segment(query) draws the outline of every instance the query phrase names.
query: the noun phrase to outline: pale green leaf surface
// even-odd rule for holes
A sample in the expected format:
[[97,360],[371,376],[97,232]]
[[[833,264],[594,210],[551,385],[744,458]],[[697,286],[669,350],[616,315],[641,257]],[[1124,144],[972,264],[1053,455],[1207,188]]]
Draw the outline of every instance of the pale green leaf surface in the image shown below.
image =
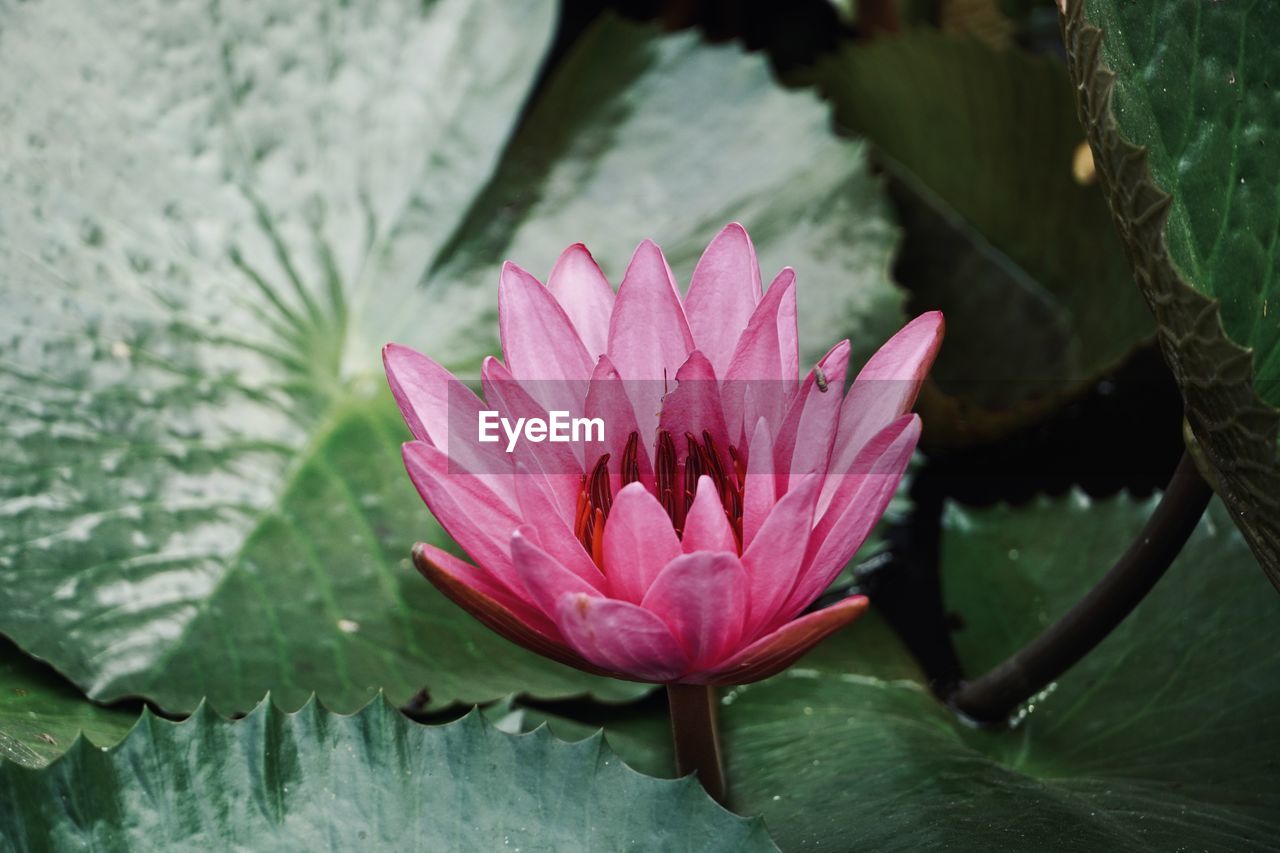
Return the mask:
[[441,597],[408,565],[413,540],[445,541],[402,472],[398,446],[408,435],[383,388],[377,348],[388,339],[419,347],[465,373],[495,347],[496,271],[507,256],[544,275],[561,247],[585,239],[616,280],[634,244],[647,235],[663,240],[685,278],[702,246],[732,217],[751,227],[768,266],[797,265],[809,357],[850,333],[864,355],[899,322],[897,295],[885,275],[895,236],[860,149],[827,134],[828,110],[812,96],[779,90],[760,57],[609,21],[569,58],[508,148],[507,135],[546,49],[555,8],[549,2],[358,3],[335,9],[276,0],[251,7],[96,5],[75,16],[41,3],[0,6],[0,106],[7,124],[0,183],[20,203],[0,220],[0,416],[8,427],[0,437],[0,630],[101,701],[140,695],[173,712],[189,712],[204,695],[221,712],[247,711],[268,688],[283,708],[298,708],[313,691],[332,709],[354,711],[379,689],[401,704],[425,687],[431,707],[515,694],[626,700],[648,688],[581,675],[510,646]]
[[830,133],[830,110],[809,92],[783,90],[773,79],[763,58],[729,45],[705,45],[693,32],[663,37],[657,30],[607,17],[582,37],[550,82],[529,122],[523,126],[497,176],[468,218],[468,228],[441,261],[443,277],[470,279],[495,256],[511,257],[542,279],[566,244],[576,239],[587,245],[615,288],[638,242],[649,237],[662,247],[682,286],[687,285],[697,259],[711,238],[730,220],[743,223],[758,250],[765,286],[784,265],[796,268],[802,368],[806,370],[840,338],[850,337],[857,365],[901,325],[901,295],[887,274],[897,239],[878,180],[868,174],[864,144],[841,141]]
[[0,418],[7,425],[0,440],[0,629],[100,700],[140,694],[173,711],[190,711],[204,695],[221,711],[247,711],[269,687],[285,707],[297,707],[315,690],[334,708],[354,711],[380,688],[401,703],[427,685],[434,704],[483,700],[514,691],[627,699],[642,689],[581,675],[509,646],[438,596],[407,563],[414,538],[442,539],[404,475],[397,447],[408,436],[382,388],[377,354],[391,316],[416,319],[411,341],[433,351],[452,334],[493,341],[493,330],[463,322],[475,315],[435,307],[418,284],[428,262],[490,170],[538,68],[555,16],[550,2],[361,3],[334,8],[282,1],[248,6],[85,4],[73,15],[57,4],[7,4],[0,12],[0,105],[6,124],[0,182],[10,203],[0,223]]

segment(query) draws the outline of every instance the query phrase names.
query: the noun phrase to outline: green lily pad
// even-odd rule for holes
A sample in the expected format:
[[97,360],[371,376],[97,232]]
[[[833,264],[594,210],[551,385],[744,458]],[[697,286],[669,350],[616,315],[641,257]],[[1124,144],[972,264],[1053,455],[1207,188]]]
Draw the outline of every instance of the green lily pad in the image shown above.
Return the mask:
[[[331,709],[352,712],[381,689],[397,704],[426,693],[427,707],[488,701],[510,694],[630,700],[649,688],[585,675],[537,657],[491,634],[420,579],[407,561],[413,540],[445,541],[403,473],[398,446],[408,436],[385,390],[377,350],[388,339],[419,347],[465,375],[496,347],[496,273],[508,256],[544,275],[562,246],[586,239],[616,279],[636,241],[661,238],[686,280],[698,250],[732,217],[751,227],[766,263],[799,267],[807,338],[821,348],[848,333],[868,352],[899,323],[898,294],[885,275],[896,235],[860,147],[827,133],[829,109],[810,95],[779,90],[761,57],[609,21],[564,61],[518,134],[509,138],[548,48],[556,5],[548,0],[355,3],[333,8],[288,0],[243,7],[79,3],[76,13],[32,3],[0,10],[0,111],[10,145],[0,163],[0,184],[10,202],[0,223],[0,444],[0,630],[100,701],[139,695],[174,713],[188,713],[205,697],[220,712],[247,712],[268,688],[283,708],[298,708],[314,690]],[[503,212],[491,222],[478,213],[497,203]]]
[[[957,720],[913,677],[886,678],[849,667],[844,674],[799,669],[728,695],[722,715],[735,808],[762,813],[783,849],[966,850],[1016,849],[1064,850],[1268,849],[1280,831],[1280,667],[1269,637],[1280,603],[1265,593],[1247,548],[1216,502],[1165,579],[1116,632],[1031,705],[1014,730],[980,731]],[[942,549],[943,577],[949,606],[964,618],[956,645],[974,673],[1014,650],[1078,599],[1140,528],[1154,502],[1095,501],[1076,495],[1023,507],[947,511]]]
[[1202,470],[1223,498],[1272,582],[1280,589],[1280,411],[1280,302],[1272,306],[1280,292],[1280,202],[1275,193],[1275,176],[1280,170],[1280,115],[1274,107],[1280,86],[1280,54],[1274,47],[1280,28],[1280,7],[1270,3],[1180,3],[1169,0],[1139,7],[1116,0],[1071,0],[1065,18],[1065,41],[1080,108],[1117,227],[1126,245],[1138,283],[1156,315],[1162,349],[1182,388]]
[[1072,176],[1073,157],[1085,138],[1075,114],[1070,82],[1059,63],[1013,50],[1001,50],[975,39],[922,29],[847,47],[811,71],[811,79],[834,104],[838,123],[872,141],[898,186],[895,195],[908,234],[896,270],[911,294],[911,310],[942,309],[948,317],[948,336],[931,376],[940,393],[923,398],[927,441],[934,446],[952,446],[992,439],[1044,416],[1116,366],[1153,331],[1150,313],[1134,289],[1121,244],[1108,222],[1102,192]]
[[72,686],[49,669],[20,654],[6,641],[0,644],[0,758],[25,766],[40,767],[60,755],[82,734],[97,746],[111,746],[121,740],[138,719],[138,711],[125,708],[105,708],[89,702]]
[[39,770],[0,764],[0,832],[10,844],[33,850],[61,850],[82,847],[112,851],[169,850],[188,845],[260,850],[426,849],[431,850],[775,850],[759,819],[743,819],[718,807],[693,780],[654,780],[627,768],[598,737],[575,745],[563,744],[545,731],[523,736],[503,734],[475,713],[444,727],[413,724],[380,697],[354,716],[335,716],[312,701],[295,714],[285,714],[268,701],[242,720],[227,722],[202,706],[191,719],[177,725],[148,714],[119,746],[102,750],[81,739],[58,762]]
[[851,338],[853,364],[861,363],[902,324],[902,295],[887,275],[898,237],[879,181],[868,174],[864,143],[842,141],[830,133],[830,110],[810,93],[779,88],[762,58],[730,45],[706,45],[693,32],[666,37],[656,29],[607,16],[581,37],[550,81],[491,184],[471,212],[459,238],[441,257],[436,274],[446,279],[470,280],[491,267],[493,257],[510,257],[540,275],[549,270],[568,239],[584,241],[615,287],[637,243],[650,237],[662,247],[680,282],[685,285],[710,237],[732,219],[744,223],[756,248],[766,284],[784,265],[796,268],[802,364],[806,369],[841,338]]
[[403,474],[398,447],[408,437],[379,375],[378,346],[416,317],[415,341],[426,346],[457,335],[492,346],[493,331],[418,285],[428,261],[492,168],[550,39],[555,8],[543,2],[355,4],[335,9],[280,0],[238,8],[85,4],[75,15],[38,4],[7,8],[0,22],[0,99],[13,142],[0,170],[10,208],[0,227],[0,417],[3,421],[0,550],[0,629],[102,702],[140,694],[172,712],[190,712],[204,696],[220,711],[246,711],[270,688],[284,707],[297,708],[315,690],[334,708],[354,711],[382,688],[404,703],[426,686],[433,705],[486,700],[514,691],[627,700],[645,689],[582,675],[512,647],[460,613],[417,576],[407,559],[414,538],[443,539]]

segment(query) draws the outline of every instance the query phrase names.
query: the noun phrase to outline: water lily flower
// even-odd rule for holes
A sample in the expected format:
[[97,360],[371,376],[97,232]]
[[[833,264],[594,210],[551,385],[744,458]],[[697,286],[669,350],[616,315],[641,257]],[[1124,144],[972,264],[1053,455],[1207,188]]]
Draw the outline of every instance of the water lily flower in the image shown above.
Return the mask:
[[[546,285],[510,262],[502,268],[497,305],[504,361],[488,358],[482,368],[483,401],[434,361],[404,346],[387,344],[383,359],[391,388],[414,438],[402,448],[408,474],[437,520],[476,564],[426,543],[415,546],[415,564],[442,592],[492,629],[522,646],[588,672],[653,683],[715,685],[748,683],[774,674],[866,609],[867,598],[856,594],[814,612],[805,612],[848,562],[883,513],[917,444],[921,422],[909,411],[941,341],[944,319],[936,311],[915,318],[877,351],[845,391],[850,343],[839,341],[802,380],[799,375],[795,273],[787,267],[763,290],[755,251],[744,228],[731,223],[705,249],[684,298],[659,248],[647,240],[636,249],[616,294],[584,246],[569,246],[552,269]],[[512,419],[553,407],[602,418],[608,428],[597,446],[476,444],[461,426],[493,409]]]

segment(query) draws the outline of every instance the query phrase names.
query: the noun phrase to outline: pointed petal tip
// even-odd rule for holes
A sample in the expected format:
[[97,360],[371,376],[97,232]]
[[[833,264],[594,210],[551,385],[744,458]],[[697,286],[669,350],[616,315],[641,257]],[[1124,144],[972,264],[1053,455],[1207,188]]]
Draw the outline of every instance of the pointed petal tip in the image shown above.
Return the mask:
[[566,247],[561,253],[559,258],[571,257],[575,255],[584,255],[594,261],[594,258],[590,251],[583,242],[575,242]]
[[842,607],[855,613],[855,615],[859,615],[868,609],[870,602],[868,596],[859,594],[857,595],[851,595],[832,606]]
[[745,684],[761,680],[775,674],[788,667],[828,636],[851,623],[867,610],[869,602],[865,595],[852,595],[827,607],[804,615],[781,626],[752,644],[699,679],[699,683],[726,686]]
[[386,342],[381,349],[381,354],[385,370],[389,372],[393,369],[393,364],[414,359],[430,359],[411,347],[394,342]]
[[717,234],[710,243],[713,244],[725,239],[732,239],[740,241],[749,249],[754,257],[754,248],[749,235],[745,227],[739,222],[735,220],[725,225]]
[[667,264],[667,256],[662,250],[662,246],[660,246],[648,237],[636,244],[636,250],[631,253],[631,264],[627,264],[628,268],[637,261],[649,256],[657,256],[662,262],[665,267]]
[[400,345],[389,342],[383,345],[380,352],[385,374],[390,377],[393,372],[393,361],[399,357],[400,350],[404,348]]
[[932,331],[937,338],[941,338],[945,332],[945,316],[941,310],[931,310],[923,313],[912,319],[904,328],[928,328],[932,327]]
[[849,339],[845,338],[833,345],[827,353],[819,362],[819,366],[824,366],[830,361],[840,358],[847,359],[849,353],[851,349],[851,344]]
[[542,540],[535,525],[531,524],[522,524],[511,533],[510,542],[513,552],[519,551],[527,553],[532,550],[542,550]]
[[518,264],[510,260],[505,260],[502,265],[500,273],[500,289],[532,283],[542,284],[537,278]]

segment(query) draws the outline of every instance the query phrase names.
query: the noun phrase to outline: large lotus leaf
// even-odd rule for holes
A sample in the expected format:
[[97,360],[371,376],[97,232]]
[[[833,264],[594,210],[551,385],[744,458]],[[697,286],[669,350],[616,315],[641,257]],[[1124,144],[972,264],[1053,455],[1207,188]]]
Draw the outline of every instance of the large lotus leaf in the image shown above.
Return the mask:
[[[1165,579],[1120,628],[1026,709],[1026,714],[1011,731],[981,731],[959,721],[914,678],[887,679],[855,670],[842,675],[801,669],[730,695],[723,716],[735,806],[764,815],[783,849],[917,850],[943,846],[957,850],[1268,850],[1280,831],[1280,768],[1273,759],[1280,742],[1280,668],[1269,634],[1280,607],[1253,567],[1253,559],[1220,505],[1214,505]],[[947,511],[942,549],[942,571],[948,603],[964,620],[956,641],[965,662],[975,673],[1016,649],[1078,599],[1139,529],[1154,503],[1118,499],[1097,503],[1075,495],[1022,507]]]
[[1065,38],[1080,109],[1117,227],[1128,249],[1136,279],[1156,315],[1162,349],[1182,387],[1201,466],[1229,507],[1271,581],[1280,588],[1280,458],[1277,454],[1280,393],[1280,315],[1269,304],[1280,292],[1280,199],[1275,190],[1280,171],[1280,53],[1274,48],[1280,32],[1280,5],[1262,2],[1183,3],[1169,0],[1139,5],[1115,0],[1066,3]]
[[0,223],[0,397],[4,477],[0,479],[0,629],[100,700],[140,694],[173,711],[189,711],[206,695],[219,710],[245,711],[270,687],[286,707],[298,707],[314,689],[337,709],[354,710],[383,686],[400,703],[427,686],[435,703],[482,700],[516,690],[549,695],[635,696],[639,688],[584,676],[508,646],[459,613],[418,578],[406,559],[414,537],[441,538],[404,476],[397,453],[405,432],[378,375],[378,349],[391,316],[416,319],[414,341],[430,349],[455,334],[492,347],[493,332],[471,312],[434,307],[419,278],[476,190],[487,179],[546,49],[556,10],[547,2],[360,3],[336,7],[282,1],[230,7],[198,3],[10,4],[0,7],[0,104],[6,126],[0,181],[9,200]]
[[796,268],[802,364],[806,369],[842,337],[851,338],[855,365],[902,324],[901,295],[887,274],[898,237],[877,181],[868,174],[862,143],[842,142],[830,133],[830,112],[809,92],[784,90],[775,83],[764,60],[731,46],[707,46],[692,33],[663,37],[654,29],[606,17],[579,40],[539,99],[540,105],[520,130],[492,185],[473,209],[460,239],[440,260],[440,277],[469,279],[492,267],[493,256],[513,257],[540,276],[547,272],[568,238],[584,241],[615,286],[637,243],[648,236],[658,242],[684,285],[709,238],[731,219],[744,223],[759,253],[765,283],[785,265]]
[[646,688],[585,676],[533,656],[493,636],[419,579],[406,559],[414,539],[444,540],[402,472],[398,446],[407,436],[380,378],[379,345],[394,339],[429,352],[466,374],[495,346],[496,272],[508,256],[545,275],[558,248],[584,238],[616,278],[634,244],[647,235],[664,240],[686,281],[698,248],[732,217],[746,221],[767,264],[800,268],[807,337],[817,349],[847,332],[867,351],[899,321],[896,293],[885,275],[895,235],[859,147],[830,136],[827,109],[810,95],[780,91],[761,57],[608,21],[567,58],[515,138],[507,139],[547,48],[555,9],[551,2],[364,2],[335,6],[276,0],[231,8],[200,3],[22,4],[0,5],[0,108],[6,127],[0,177],[8,202],[0,219],[0,599],[0,630],[101,701],[139,694],[176,713],[192,710],[203,695],[220,711],[247,711],[268,688],[285,708],[299,707],[313,689],[332,709],[355,710],[381,687],[399,704],[426,687],[431,705],[491,700],[510,693],[628,699]]
[[[1270,850],[1280,829],[1280,668],[1269,634],[1280,606],[1256,572],[1250,553],[1221,505],[1215,502],[1166,578],[1113,634],[1028,707],[1010,730],[981,730],[962,721],[932,696],[903,646],[872,616],[849,627],[781,676],[724,692],[720,716],[734,808],[763,815],[782,849],[875,850]],[[1142,526],[1155,501],[1091,501],[1079,493],[1018,508],[947,509],[940,556],[947,605],[957,616],[956,646],[968,671],[979,674],[1023,645],[1079,599]],[[639,720],[633,707],[596,718],[624,758],[653,772],[672,772],[659,711]],[[581,737],[590,728],[552,718],[550,728],[565,737]]]
[[948,315],[948,337],[932,375],[937,391],[924,397],[926,441],[938,447],[987,440],[1039,419],[1110,370],[1153,333],[1150,314],[1133,285],[1121,243],[1110,226],[1100,190],[1073,177],[1072,163],[1084,136],[1076,117],[1070,82],[1059,63],[1015,50],[1001,50],[974,39],[922,29],[848,46],[816,67],[811,77],[834,104],[839,124],[871,140],[897,185],[896,197],[908,236],[896,268],[915,308],[939,308]]
[[409,721],[380,698],[352,717],[333,715],[313,701],[291,716],[267,702],[244,719],[230,723],[204,708],[184,723],[174,724],[148,714],[120,745],[105,750],[80,740],[58,762],[39,770],[0,764],[0,844],[9,849],[43,851],[85,847],[111,851],[173,850],[190,846],[248,850],[341,850],[364,849],[585,851],[608,850],[774,850],[761,821],[737,817],[720,808],[691,780],[653,780],[626,767],[599,738],[566,746],[545,731],[519,737],[496,730],[475,713],[447,726],[427,727]]

